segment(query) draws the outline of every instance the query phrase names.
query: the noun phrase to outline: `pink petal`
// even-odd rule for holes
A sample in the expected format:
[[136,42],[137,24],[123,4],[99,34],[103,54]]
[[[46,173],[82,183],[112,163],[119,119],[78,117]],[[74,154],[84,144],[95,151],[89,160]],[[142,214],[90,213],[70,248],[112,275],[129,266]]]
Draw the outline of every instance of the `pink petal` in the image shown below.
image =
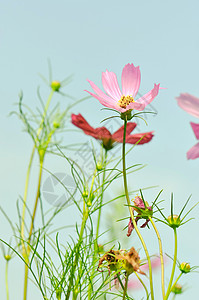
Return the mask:
[[123,68],[121,82],[122,80],[122,92],[125,96],[132,95],[133,99],[135,97],[139,89],[141,77],[139,67],[140,66],[136,67],[132,64],[128,64]]
[[187,159],[195,159],[199,157],[199,143],[198,143],[190,149],[187,153]]
[[137,208],[138,207],[142,209],[145,209],[145,206],[143,201],[141,197],[137,196],[134,200],[134,204]]
[[94,92],[101,98],[105,101],[108,102],[113,103],[111,102],[115,102],[115,100],[107,95],[99,88],[95,85],[95,83],[89,80],[87,80],[90,84]]
[[190,123],[196,137],[196,139],[198,139],[199,141],[199,124],[198,124],[191,122]]
[[138,103],[143,104],[144,106],[144,108],[153,101],[156,96],[158,95],[160,87],[159,88],[160,84],[156,85],[157,84],[154,84],[154,88],[146,94],[138,99],[137,98],[136,102],[131,103],[132,104],[128,105],[128,108],[132,108],[130,107],[134,105],[133,104],[137,102]]
[[[122,142],[123,139],[124,125],[118,129],[112,136],[112,138],[118,142]],[[134,130],[137,125],[136,123],[128,122],[127,124],[126,133],[126,137],[128,137],[133,130]]]
[[145,107],[145,104],[143,103],[133,102],[131,103],[126,107],[125,111],[129,110],[130,109],[134,109],[139,111],[143,111]]
[[195,98],[197,97],[191,95],[187,93],[182,93],[184,94],[180,94],[180,96],[175,98],[177,101],[179,106],[188,113],[198,118],[199,118],[199,98]]
[[110,96],[117,101],[122,97],[122,94],[119,87],[116,74],[113,72],[109,72],[107,69],[106,72],[102,72],[102,82],[104,89],[109,96]]

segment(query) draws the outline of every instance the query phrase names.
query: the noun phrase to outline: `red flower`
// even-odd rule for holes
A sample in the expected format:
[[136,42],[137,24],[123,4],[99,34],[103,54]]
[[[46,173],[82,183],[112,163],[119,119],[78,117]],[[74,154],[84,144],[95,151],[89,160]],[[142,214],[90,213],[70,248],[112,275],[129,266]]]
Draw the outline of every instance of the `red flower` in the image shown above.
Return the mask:
[[[124,126],[120,127],[115,133],[111,134],[109,130],[107,128],[103,127],[94,128],[90,126],[86,120],[85,120],[81,114],[76,115],[72,113],[72,123],[76,126],[84,131],[84,133],[93,137],[96,139],[101,140],[104,148],[107,150],[109,150],[113,148],[113,144],[117,142],[118,143],[122,143],[123,141],[123,136]],[[151,140],[153,136],[152,132],[133,134],[131,136],[131,133],[135,128],[138,125],[135,123],[129,122],[127,123],[126,136],[126,143],[133,144],[139,143],[137,144],[139,145],[147,143]]]

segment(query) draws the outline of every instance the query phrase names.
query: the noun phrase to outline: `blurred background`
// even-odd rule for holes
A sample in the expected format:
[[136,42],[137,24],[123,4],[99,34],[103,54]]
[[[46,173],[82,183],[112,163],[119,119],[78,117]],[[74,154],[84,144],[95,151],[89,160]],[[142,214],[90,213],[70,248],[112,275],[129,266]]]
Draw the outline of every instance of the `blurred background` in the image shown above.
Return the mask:
[[[66,0],[18,1],[0,1],[0,89],[1,103],[0,116],[1,128],[0,132],[1,188],[1,205],[13,222],[17,222],[16,199],[23,194],[26,171],[32,144],[28,135],[22,132],[23,126],[15,116],[8,117],[9,113],[17,108],[13,105],[18,102],[18,94],[22,90],[24,94],[24,102],[31,107],[39,106],[36,87],[40,86],[43,99],[47,98],[49,89],[41,79],[39,73],[48,78],[48,59],[52,62],[53,80],[62,80],[73,73],[73,81],[62,90],[78,99],[86,96],[85,88],[91,90],[87,80],[88,78],[101,87],[101,72],[107,69],[116,73],[119,83],[123,66],[129,62],[141,67],[141,86],[139,91],[142,95],[153,88],[154,83],[159,83],[167,89],[161,91],[150,107],[158,115],[147,115],[148,127],[141,121],[134,132],[154,131],[154,138],[149,144],[138,146],[128,155],[128,164],[141,163],[148,165],[143,169],[131,175],[129,179],[129,186],[133,189],[154,186],[158,187],[145,191],[146,200],[150,203],[161,189],[163,189],[162,197],[165,201],[165,213],[169,215],[170,195],[174,193],[175,214],[177,213],[192,193],[190,207],[198,201],[199,159],[191,161],[186,159],[186,152],[197,143],[189,122],[199,122],[196,118],[189,115],[178,107],[175,98],[183,91],[199,97],[199,83],[198,79],[199,61],[198,57],[199,49],[199,20],[198,16],[199,4],[198,0],[184,1],[133,0],[117,1]],[[192,265],[199,265],[198,250],[199,209],[197,206],[191,214],[195,219],[179,230],[178,260],[188,262]],[[99,110],[103,108],[96,99],[92,98],[75,107],[73,112],[82,114],[92,126],[99,127],[101,120],[108,116],[108,112]],[[20,262],[15,258],[15,263],[10,265],[10,299],[22,299],[23,269]],[[198,273],[192,273],[183,277],[180,282],[186,285],[186,292],[178,297],[180,299],[198,299]],[[165,252],[172,255],[173,239],[172,234],[160,226]],[[91,139],[79,132],[73,134],[65,133],[62,137],[64,143],[75,143],[77,139],[85,143]],[[0,237],[8,241],[11,234],[9,224],[1,214],[0,221]],[[46,164],[52,172],[64,172],[62,162],[57,162],[55,157],[47,159]],[[5,261],[1,257],[0,266],[0,281],[1,299],[5,299],[4,276]],[[59,226],[72,223],[74,216],[66,211],[59,219]],[[143,232],[150,245],[151,254],[159,248],[155,237],[150,242],[147,232]],[[29,300],[39,299],[39,291],[30,283]],[[57,95],[57,99],[64,108],[70,103],[70,99]],[[104,213],[112,217],[112,222],[115,223],[114,208],[110,206]],[[122,190],[122,182],[120,190],[116,183],[111,192],[115,195]],[[116,130],[123,123],[113,122],[110,129]],[[33,170],[33,179],[39,168],[36,161]],[[138,240],[131,238],[129,245],[136,244]],[[115,153],[120,154],[121,146],[117,146]],[[170,272],[171,264],[168,258],[168,269]],[[135,294],[135,299],[140,299],[139,294]],[[72,125],[67,127],[73,129]],[[127,234],[122,232],[121,236]]]

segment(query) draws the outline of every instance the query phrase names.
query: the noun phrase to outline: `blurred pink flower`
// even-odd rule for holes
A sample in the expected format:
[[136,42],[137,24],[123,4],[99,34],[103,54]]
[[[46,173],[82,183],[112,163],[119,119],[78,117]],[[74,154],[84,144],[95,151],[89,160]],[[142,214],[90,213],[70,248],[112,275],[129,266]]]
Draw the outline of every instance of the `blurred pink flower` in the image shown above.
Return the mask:
[[[198,143],[192,147],[187,153],[187,159],[195,159],[199,157],[199,143]],[[199,140],[199,124],[198,124],[191,122],[190,123],[191,125],[195,135],[196,139]]]
[[[128,289],[138,289],[143,287],[139,280],[136,278],[132,279],[131,276],[128,282]],[[158,257],[156,257],[151,259],[151,264],[153,271],[160,268],[161,264],[160,258]],[[148,271],[148,263],[147,263],[139,267],[143,271]],[[116,276],[114,283],[114,286],[117,288],[121,288],[117,278]],[[122,283],[125,284],[125,282]]]
[[141,76],[139,66],[135,67],[132,62],[132,64],[128,64],[123,68],[121,80],[122,86],[122,91],[120,90],[115,72],[109,72],[107,69],[106,72],[102,72],[102,84],[106,93],[106,94],[95,85],[92,81],[88,80],[95,94],[86,90],[89,94],[98,100],[101,104],[105,106],[116,110],[122,113],[133,109],[140,111],[144,110],[145,107],[154,100],[154,99],[158,94],[160,88],[158,84],[154,84],[154,88],[143,96],[136,100],[135,101],[135,96],[137,95],[140,85]]
[[[128,289],[138,289],[143,287],[139,280],[137,279],[130,279],[128,283]],[[153,270],[157,269],[161,266],[161,262],[159,257],[157,257],[151,260],[151,265]],[[143,271],[147,271],[148,269],[148,263],[147,263],[140,267],[140,269]]]
[[[184,94],[180,94],[180,96],[175,98],[177,101],[179,106],[188,113],[195,117],[199,118],[199,98],[196,97],[187,93],[182,93]],[[199,157],[199,143],[198,143],[190,149],[187,153],[187,159],[195,159]],[[197,123],[190,122],[191,125],[197,140],[199,140],[199,124],[195,124]]]
[[178,97],[176,97],[176,101],[177,100],[179,106],[188,113],[198,118],[199,118],[199,98],[198,98],[187,93],[183,93]]

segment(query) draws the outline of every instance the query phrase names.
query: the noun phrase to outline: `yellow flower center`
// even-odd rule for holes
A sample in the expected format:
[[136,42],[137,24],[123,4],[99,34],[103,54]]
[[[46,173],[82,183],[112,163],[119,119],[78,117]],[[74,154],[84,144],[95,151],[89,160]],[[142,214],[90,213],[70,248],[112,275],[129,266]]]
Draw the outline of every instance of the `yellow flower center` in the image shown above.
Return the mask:
[[135,102],[133,97],[129,95],[128,96],[124,96],[124,94],[118,102],[120,107],[125,109],[130,103]]

